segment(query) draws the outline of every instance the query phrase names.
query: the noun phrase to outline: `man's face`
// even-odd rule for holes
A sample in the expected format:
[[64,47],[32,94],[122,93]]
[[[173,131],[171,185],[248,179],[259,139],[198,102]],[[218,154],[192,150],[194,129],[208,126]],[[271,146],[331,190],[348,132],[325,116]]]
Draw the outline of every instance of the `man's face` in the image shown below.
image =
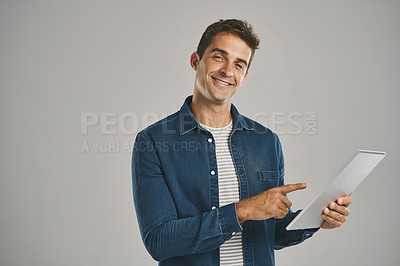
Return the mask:
[[251,55],[251,48],[241,39],[236,35],[224,32],[220,32],[214,36],[210,44],[205,51],[201,60],[195,51],[191,57],[191,63],[192,67],[196,72],[195,86],[194,91],[195,97],[199,98],[203,101],[211,102],[215,104],[219,104],[230,103],[236,91],[243,83],[247,75],[247,68]]

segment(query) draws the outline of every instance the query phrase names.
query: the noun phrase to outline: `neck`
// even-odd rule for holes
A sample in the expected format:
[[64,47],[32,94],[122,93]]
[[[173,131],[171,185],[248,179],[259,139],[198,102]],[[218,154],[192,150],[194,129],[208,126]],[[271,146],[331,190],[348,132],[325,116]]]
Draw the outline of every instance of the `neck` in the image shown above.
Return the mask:
[[231,111],[231,101],[225,103],[219,104],[214,104],[207,102],[202,101],[200,97],[196,97],[193,95],[192,101],[190,105],[190,108],[197,121],[204,125],[216,128],[223,127],[228,125],[232,119],[230,111]]

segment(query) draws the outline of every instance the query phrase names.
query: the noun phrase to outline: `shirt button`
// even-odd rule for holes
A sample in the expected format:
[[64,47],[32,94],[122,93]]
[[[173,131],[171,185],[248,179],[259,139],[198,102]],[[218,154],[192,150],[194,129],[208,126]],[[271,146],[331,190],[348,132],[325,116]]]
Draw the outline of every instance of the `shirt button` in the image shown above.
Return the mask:
[[208,138],[208,142],[211,143],[212,141],[212,139],[210,138]]
[[212,210],[215,210],[216,208],[216,206],[212,206]]
[[236,234],[236,232],[232,232],[232,236]]
[[211,175],[215,175],[215,171],[211,171],[211,173],[210,171]]

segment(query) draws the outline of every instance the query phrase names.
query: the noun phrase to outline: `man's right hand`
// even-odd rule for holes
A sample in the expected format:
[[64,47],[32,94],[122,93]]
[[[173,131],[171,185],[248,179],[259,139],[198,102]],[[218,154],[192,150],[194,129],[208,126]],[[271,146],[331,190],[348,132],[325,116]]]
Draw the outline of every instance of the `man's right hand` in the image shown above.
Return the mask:
[[271,218],[284,218],[289,211],[289,207],[292,207],[292,202],[284,195],[297,190],[305,189],[308,185],[305,183],[298,183],[296,184],[290,184],[279,187],[272,188],[250,198],[240,201],[236,204],[236,208],[239,221],[240,225],[247,220],[265,220]]

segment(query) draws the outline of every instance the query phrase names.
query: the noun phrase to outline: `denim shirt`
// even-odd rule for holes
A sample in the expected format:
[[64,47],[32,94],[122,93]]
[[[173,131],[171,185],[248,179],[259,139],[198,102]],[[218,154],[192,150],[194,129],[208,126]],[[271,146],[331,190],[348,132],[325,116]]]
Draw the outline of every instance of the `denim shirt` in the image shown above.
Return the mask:
[[[288,231],[284,229],[297,214],[290,211],[284,219],[272,218],[260,221],[249,221],[239,224],[234,202],[219,208],[218,172],[213,135],[201,127],[189,108],[193,96],[189,96],[179,111],[155,123],[137,134],[133,151],[132,162],[133,191],[135,207],[142,239],[150,255],[162,265],[186,266],[193,265],[219,265],[219,247],[236,233],[242,231],[244,265],[275,265],[274,250],[297,244],[312,236],[317,229]],[[233,120],[233,128],[230,138],[230,147],[240,187],[240,199],[246,199],[271,188],[284,185],[284,162],[281,145],[278,136],[269,129],[242,115],[231,104],[231,112]]]

